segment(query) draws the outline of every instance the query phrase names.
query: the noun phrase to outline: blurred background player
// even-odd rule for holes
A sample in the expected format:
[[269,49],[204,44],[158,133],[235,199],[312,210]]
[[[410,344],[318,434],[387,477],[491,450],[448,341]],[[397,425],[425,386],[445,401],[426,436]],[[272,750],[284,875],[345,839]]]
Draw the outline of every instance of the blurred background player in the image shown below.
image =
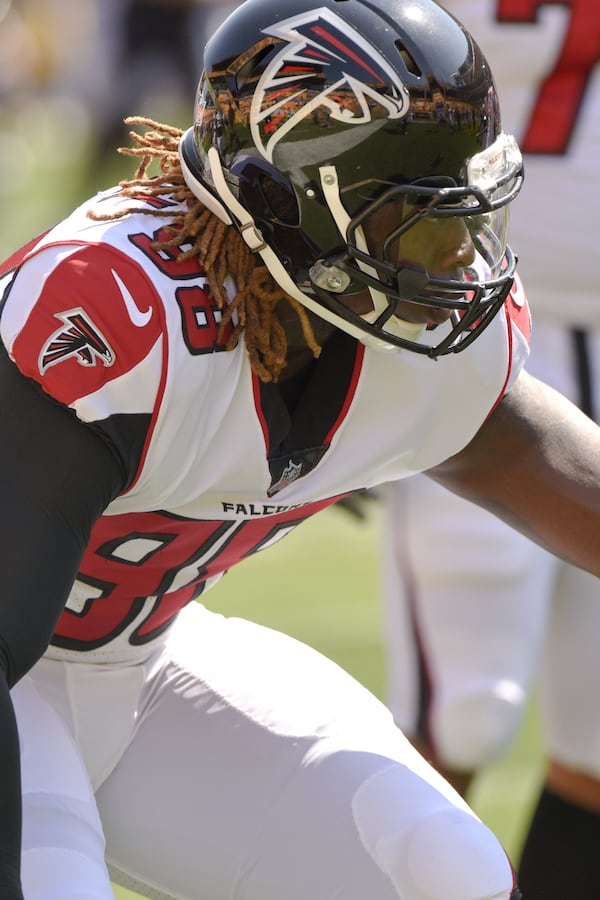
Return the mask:
[[[389,664],[389,701],[399,725],[464,794],[474,773],[503,753],[520,727],[535,677],[538,673],[542,740],[548,759],[542,788],[522,853],[519,880],[525,900],[565,900],[572,897],[600,897],[600,868],[596,860],[600,838],[600,711],[598,707],[600,610],[598,581],[561,563],[477,507],[452,495],[424,476],[389,486],[385,503],[385,627]],[[476,33],[492,67],[503,101],[503,127],[516,134],[526,155],[525,186],[511,213],[511,242],[521,257],[519,267],[533,311],[532,355],[526,368],[566,394],[597,421],[600,414],[600,302],[596,259],[600,145],[600,28],[597,0],[558,3],[527,0],[445,0],[444,6]]]

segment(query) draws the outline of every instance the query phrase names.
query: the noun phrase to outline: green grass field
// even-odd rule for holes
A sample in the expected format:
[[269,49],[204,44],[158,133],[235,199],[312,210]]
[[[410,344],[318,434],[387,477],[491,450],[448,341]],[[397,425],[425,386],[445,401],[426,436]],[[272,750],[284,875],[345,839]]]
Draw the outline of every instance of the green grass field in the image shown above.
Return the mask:
[[[356,523],[337,510],[328,510],[304,525],[283,542],[232,570],[206,598],[206,604],[217,611],[246,617],[281,630],[311,644],[341,664],[384,700],[385,666],[381,645],[378,569],[378,517],[375,510],[366,524]],[[6,256],[26,240],[52,224],[94,188],[108,185],[125,170],[110,159],[97,171],[90,172],[85,133],[76,130],[68,107],[55,110],[41,103],[20,110],[0,109],[0,196],[3,212],[0,223],[0,256]],[[541,769],[534,708],[511,751],[479,779],[470,798],[475,810],[500,838],[510,855],[516,858],[532,800],[536,795]],[[116,888],[116,900],[130,900],[137,895]]]

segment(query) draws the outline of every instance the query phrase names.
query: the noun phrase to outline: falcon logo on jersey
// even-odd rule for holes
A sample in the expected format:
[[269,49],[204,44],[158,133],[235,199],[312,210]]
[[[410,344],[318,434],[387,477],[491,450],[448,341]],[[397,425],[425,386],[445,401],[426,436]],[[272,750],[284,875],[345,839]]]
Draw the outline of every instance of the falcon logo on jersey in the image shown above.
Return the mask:
[[76,361],[81,365],[87,367],[96,366],[98,358],[105,367],[112,366],[115,360],[115,354],[101,332],[90,320],[81,308],[75,308],[55,315],[64,324],[47,341],[40,354],[38,364],[40,374],[44,374],[47,369],[71,357],[75,357]]
[[250,113],[252,135],[258,149],[270,163],[279,141],[309,116],[323,119],[325,124],[331,119],[346,125],[359,125],[378,118],[398,119],[405,116],[409,108],[409,96],[407,88],[383,56],[350,25],[328,8],[319,8],[267,27],[262,32],[284,41],[284,46],[266,67],[254,92]]

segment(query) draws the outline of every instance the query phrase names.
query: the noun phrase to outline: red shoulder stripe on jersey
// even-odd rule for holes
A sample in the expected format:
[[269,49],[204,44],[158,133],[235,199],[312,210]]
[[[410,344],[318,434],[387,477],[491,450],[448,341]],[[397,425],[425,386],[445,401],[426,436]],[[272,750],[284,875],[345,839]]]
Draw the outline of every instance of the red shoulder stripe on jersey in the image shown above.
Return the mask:
[[0,277],[6,274],[20,265],[27,256],[43,238],[49,231],[46,231],[31,240],[26,244],[18,249],[0,265]]
[[528,346],[530,342],[531,326],[531,316],[524,288],[520,279],[517,274],[509,295],[505,302],[503,311],[506,318],[508,353],[508,366],[505,380],[497,399],[486,418],[490,417],[505,395],[511,376],[513,361],[513,323],[523,336]]
[[531,334],[531,316],[524,287],[520,278],[516,275],[512,288],[505,304],[506,311],[509,323],[512,322],[518,329],[525,339],[528,345],[530,344]]

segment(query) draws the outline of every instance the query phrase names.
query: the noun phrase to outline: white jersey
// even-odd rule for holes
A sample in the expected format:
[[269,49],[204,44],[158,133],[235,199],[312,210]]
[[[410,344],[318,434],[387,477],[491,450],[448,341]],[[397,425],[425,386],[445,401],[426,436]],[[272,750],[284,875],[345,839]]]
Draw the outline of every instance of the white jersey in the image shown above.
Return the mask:
[[[340,332],[326,345],[291,419],[276,385],[261,383],[251,370],[243,341],[232,352],[224,349],[229,334],[218,335],[220,312],[205,292],[206,277],[195,259],[179,265],[169,253],[154,250],[151,243],[165,234],[166,219],[139,213],[101,224],[86,218],[86,205],[27,249],[4,277],[5,295],[0,334],[18,368],[86,423],[103,433],[120,455],[129,477],[128,486],[97,522],[54,643],[68,650],[95,649],[126,635],[128,647],[141,646],[162,632],[183,605],[196,597],[234,563],[277,540],[299,522],[351,490],[402,478],[434,466],[465,447],[512,383],[526,359],[529,321],[527,302],[519,283],[487,330],[463,352],[437,361],[407,351],[372,351]],[[106,194],[100,206],[106,212],[125,201]],[[166,209],[171,200],[158,201]]]
[[[517,136],[525,157],[525,185],[511,209],[510,243],[519,258],[519,268],[528,292],[535,320],[538,313],[559,323],[591,330],[600,329],[600,306],[597,283],[597,231],[596,212],[600,199],[600,160],[596,151],[600,143],[600,9],[597,0],[565,0],[559,3],[529,0],[443,0],[442,4],[471,31],[489,61],[499,92],[504,130]],[[561,252],[553,250],[560,242]]]

